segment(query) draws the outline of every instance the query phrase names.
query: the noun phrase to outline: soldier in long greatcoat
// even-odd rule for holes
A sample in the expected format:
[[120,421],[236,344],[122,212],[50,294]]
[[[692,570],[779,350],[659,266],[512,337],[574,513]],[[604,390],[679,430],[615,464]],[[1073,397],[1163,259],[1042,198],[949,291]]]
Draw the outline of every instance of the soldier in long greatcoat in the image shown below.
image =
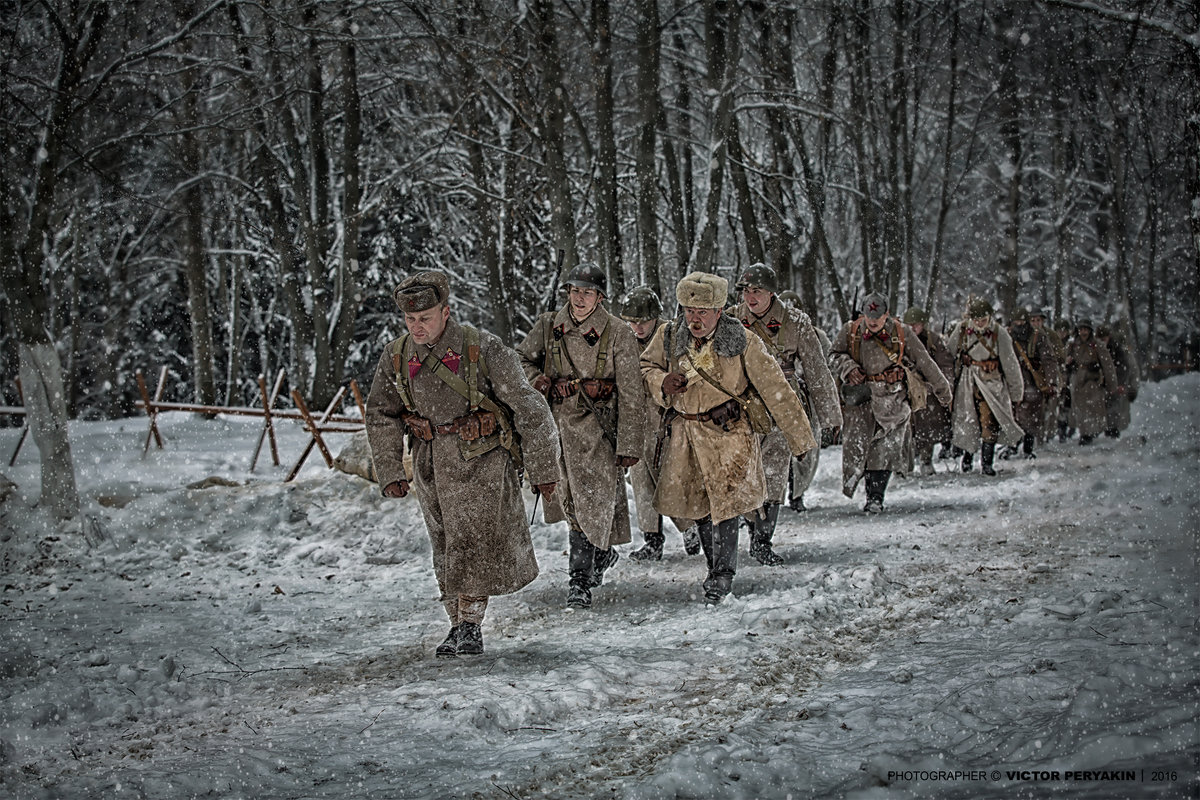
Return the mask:
[[1042,327],[1032,325],[1032,314],[1027,309],[1018,309],[1013,316],[1009,331],[1023,377],[1023,394],[1014,404],[1014,420],[1024,433],[1021,445],[1025,458],[1035,458],[1034,446],[1043,423],[1044,407],[1046,400],[1055,396],[1060,381],[1058,364],[1053,343],[1048,334]]
[[723,312],[728,290],[727,280],[711,273],[693,272],[681,279],[675,290],[684,315],[661,328],[641,355],[641,368],[648,392],[666,413],[665,437],[659,442],[661,472],[654,504],[660,513],[672,518],[681,531],[696,521],[709,570],[703,584],[707,603],[717,603],[730,593],[736,569],[739,517],[759,510],[767,498],[759,434],[751,422],[764,434],[773,422],[760,414],[763,405],[787,439],[792,454],[799,455],[816,448],[811,426],[795,392],[761,339],[749,334],[735,317]]
[[[934,470],[932,459],[934,446],[939,444],[947,448],[951,435],[951,423],[949,410],[940,403],[926,402],[923,409],[914,412],[912,421],[915,453],[919,471],[923,474],[932,474]],[[905,311],[902,320],[917,336],[948,382],[953,379],[954,360],[942,336],[928,326],[929,315],[923,308],[913,306]],[[927,396],[935,391],[933,385],[927,382],[926,389]]]
[[388,344],[379,361],[366,403],[365,425],[377,479],[385,497],[405,497],[411,488],[404,468],[405,439],[411,444],[413,477],[411,487],[418,499],[431,542],[434,571],[452,630],[437,650],[439,657],[482,653],[482,625],[489,596],[513,593],[536,578],[538,569],[521,494],[518,460],[522,458],[525,475],[543,496],[552,496],[559,477],[557,461],[558,438],[547,401],[528,385],[517,354],[489,333],[461,325],[450,315],[448,279],[441,271],[418,272],[401,283],[394,295],[410,332]]
[[1117,385],[1107,393],[1107,424],[1105,435],[1111,438],[1117,438],[1131,423],[1130,404],[1136,397],[1138,389],[1138,370],[1136,358],[1122,331],[1113,335],[1111,328],[1103,327],[1096,332],[1097,339],[1108,347],[1113,363]]
[[[833,433],[841,428],[842,418],[839,397],[818,335],[807,313],[785,306],[778,297],[778,277],[772,268],[760,263],[747,267],[736,285],[744,300],[730,311],[745,328],[759,336],[775,358],[806,411],[815,437],[819,443],[823,428]],[[750,555],[764,565],[780,565],[784,560],[772,550],[772,541],[781,504],[786,500],[791,452],[783,432],[775,427],[760,443],[767,484],[767,500],[758,513],[747,518],[750,528]],[[808,452],[800,461],[800,469],[811,483],[820,451],[819,447]]]
[[1045,396],[1042,415],[1037,432],[1037,443],[1044,443],[1053,438],[1057,431],[1059,408],[1066,385],[1066,376],[1063,366],[1065,358],[1065,343],[1061,334],[1048,324],[1047,310],[1032,309],[1030,313],[1030,326],[1047,340],[1054,365],[1053,375],[1047,374],[1047,378],[1053,389],[1052,393]]
[[645,407],[638,362],[639,348],[630,326],[612,315],[601,304],[607,293],[607,276],[593,263],[578,264],[566,277],[568,300],[560,310],[540,315],[518,350],[530,383],[549,398],[561,441],[561,469],[565,481],[543,510],[546,523],[569,522],[569,576],[567,605],[574,608],[591,608],[593,589],[602,583],[604,572],[618,561],[615,546],[631,542],[631,537],[624,470],[639,463],[644,448]]
[[973,454],[978,449],[981,453],[981,471],[986,475],[995,475],[994,460],[997,443],[1012,446],[1022,441],[1025,432],[1016,424],[1013,414],[1013,399],[1022,397],[1025,386],[1009,332],[994,318],[991,303],[981,298],[969,302],[966,318],[958,322],[948,336],[948,344],[956,359],[956,376],[952,422],[954,445],[963,451],[962,472],[973,469]]
[[911,472],[913,464],[912,410],[928,401],[925,391],[926,382],[932,387],[936,400],[947,407],[951,401],[951,391],[948,383],[916,334],[899,320],[889,315],[887,300],[881,294],[871,293],[864,300],[861,308],[862,316],[845,324],[835,338],[831,350],[832,366],[842,382],[845,402],[843,413],[843,493],[851,498],[865,476],[867,500],[863,510],[870,514],[882,512],[885,493],[892,472],[905,476]]
[[1079,445],[1088,445],[1107,428],[1107,387],[1116,388],[1119,384],[1109,349],[1095,338],[1093,326],[1089,319],[1079,319],[1076,324],[1076,333],[1067,349],[1067,362],[1072,369],[1070,423],[1079,433]]

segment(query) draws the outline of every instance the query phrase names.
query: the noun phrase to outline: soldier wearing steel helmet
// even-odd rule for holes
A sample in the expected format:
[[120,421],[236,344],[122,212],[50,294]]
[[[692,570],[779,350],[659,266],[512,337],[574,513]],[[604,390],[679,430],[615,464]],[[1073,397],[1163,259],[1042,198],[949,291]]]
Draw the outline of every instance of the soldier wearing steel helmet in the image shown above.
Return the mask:
[[[419,502],[431,542],[434,571],[451,630],[435,653],[442,658],[483,653],[482,624],[490,596],[515,592],[536,578],[538,569],[521,492],[520,463],[530,481],[545,498],[552,497],[558,477],[558,436],[547,402],[527,384],[517,354],[491,334],[458,323],[451,314],[449,281],[441,271],[426,271],[407,277],[393,294],[409,332],[388,344],[379,361],[366,403],[365,425],[379,486],[387,498],[404,498],[411,489]],[[406,437],[413,455],[411,484],[404,465]],[[477,502],[483,492],[492,502]]]
[[861,303],[862,316],[845,324],[833,341],[831,360],[842,382],[845,395],[842,475],[844,495],[852,498],[858,484],[865,479],[867,499],[863,511],[869,514],[883,513],[885,492],[893,472],[903,476],[911,472],[913,464],[912,409],[926,402],[925,384],[931,385],[938,402],[946,406],[951,400],[950,386],[916,334],[906,325],[889,314],[887,298],[872,291]]
[[1024,385],[1019,362],[1008,331],[996,319],[992,305],[984,298],[974,298],[967,305],[966,318],[958,322],[948,336],[949,345],[956,358],[956,372],[953,414],[953,444],[963,451],[962,472],[972,471],[974,452],[981,452],[981,471],[986,475],[995,475],[994,461],[997,444],[1014,445],[1022,440],[1024,433],[1013,417],[1013,399],[1023,396]]
[[[746,329],[756,334],[775,358],[806,411],[815,435],[820,442],[822,429],[834,432],[841,428],[842,416],[837,392],[819,336],[808,315],[798,308],[789,308],[778,298],[779,282],[776,272],[766,264],[758,263],[747,267],[735,285],[743,300],[730,311]],[[781,504],[786,500],[791,456],[787,441],[782,432],[777,428],[762,438],[761,447],[764,469],[767,479],[767,499],[758,513],[747,518],[751,530],[750,555],[762,564],[770,566],[781,564],[783,560],[773,549],[773,537]],[[819,456],[819,448],[814,448],[799,460],[800,475],[803,480],[800,496],[811,482]]]
[[561,440],[560,467],[564,479],[559,490],[544,504],[544,521],[569,523],[569,576],[567,606],[575,608],[591,608],[593,589],[602,584],[604,572],[618,561],[616,546],[631,541],[624,471],[640,462],[644,444],[645,404],[638,359],[640,351],[631,328],[608,313],[602,303],[607,294],[607,275],[595,264],[582,262],[566,274],[567,301],[558,311],[541,314],[518,349],[530,384],[549,399]]
[[[657,487],[659,471],[655,459],[658,432],[662,422],[662,409],[650,399],[642,384],[646,410],[646,432],[641,460],[629,472],[635,500],[637,522],[643,538],[643,546],[629,554],[634,561],[657,561],[661,559],[665,542],[661,516],[654,507],[654,497]],[[639,352],[645,348],[658,330],[667,323],[662,317],[663,309],[659,296],[651,287],[643,285],[630,290],[620,304],[620,317],[630,325],[636,339]],[[694,527],[684,532],[685,548],[691,556],[700,552],[700,543]]]
[[[940,445],[944,450],[950,447],[951,429],[949,410],[940,404],[927,402],[923,408],[913,412],[913,439],[918,471],[922,474],[933,474],[933,458],[934,445]],[[929,314],[922,308],[914,306],[907,309],[902,318],[925,347],[947,381],[953,380],[954,360],[942,336],[928,326]],[[927,381],[926,394],[932,394],[935,388]]]
[[[1032,324],[1032,316],[1028,309],[1020,308],[1013,315],[1009,330],[1014,350],[1018,358],[1024,385],[1023,396],[1014,399],[1014,418],[1024,432],[1021,448],[1025,458],[1036,458],[1034,447],[1042,424],[1045,402],[1057,394],[1059,381],[1059,368],[1053,343],[1043,329]],[[1005,453],[1010,454],[1015,452],[1015,448]]]

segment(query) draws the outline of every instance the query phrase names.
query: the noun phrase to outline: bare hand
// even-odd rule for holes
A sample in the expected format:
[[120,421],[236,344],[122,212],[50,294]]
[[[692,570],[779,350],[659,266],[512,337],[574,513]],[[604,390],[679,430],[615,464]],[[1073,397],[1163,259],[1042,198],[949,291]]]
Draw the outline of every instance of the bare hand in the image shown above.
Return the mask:
[[544,500],[549,500],[556,487],[556,482],[551,482],[549,483],[538,484],[534,486],[535,491],[541,495]]
[[860,385],[866,380],[866,375],[862,369],[856,366],[844,379],[844,382],[849,385]]
[[668,373],[664,379],[662,386],[663,394],[667,396],[674,395],[683,394],[686,390],[688,382],[687,377],[680,373]]
[[540,374],[533,380],[532,385],[535,390],[544,396],[546,396],[553,382],[549,377],[543,374]]
[[403,498],[409,493],[409,482],[406,480],[395,481],[389,484],[384,488],[383,493],[385,496],[393,498]]
[[619,466],[626,469],[634,466],[640,461],[638,457],[620,456],[617,460],[618,467]]

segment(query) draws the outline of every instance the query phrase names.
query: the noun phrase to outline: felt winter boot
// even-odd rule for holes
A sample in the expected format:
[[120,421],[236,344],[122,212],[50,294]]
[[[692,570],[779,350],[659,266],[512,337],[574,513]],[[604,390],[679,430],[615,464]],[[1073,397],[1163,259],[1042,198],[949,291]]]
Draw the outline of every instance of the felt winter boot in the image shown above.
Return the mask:
[[644,543],[643,547],[630,553],[629,557],[636,561],[659,561],[662,557],[665,540],[665,535],[660,531],[648,531],[643,533]]
[[595,550],[582,531],[571,530],[569,537],[569,585],[567,606],[577,608],[589,608],[592,602],[591,591],[594,576]]
[[993,466],[996,446],[994,442],[983,442],[981,449],[981,470],[984,475],[993,476],[997,474]]
[[767,502],[761,510],[762,517],[756,520],[751,532],[750,555],[756,559],[760,564],[767,566],[777,566],[783,563],[784,559],[772,550],[773,535],[776,528],[780,504]]
[[711,555],[709,573],[703,584],[706,603],[714,605],[720,602],[731,592],[733,579],[736,572],[739,527],[738,518],[734,517],[714,527],[710,525]]

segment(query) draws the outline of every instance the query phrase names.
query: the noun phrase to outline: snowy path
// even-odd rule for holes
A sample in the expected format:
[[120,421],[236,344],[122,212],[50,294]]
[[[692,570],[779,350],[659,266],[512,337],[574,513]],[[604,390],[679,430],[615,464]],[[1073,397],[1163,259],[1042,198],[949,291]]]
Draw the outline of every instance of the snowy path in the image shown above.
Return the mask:
[[[484,628],[487,654],[445,663],[431,657],[445,630],[416,503],[382,500],[360,480],[312,466],[293,487],[270,475],[252,476],[213,425],[243,437],[243,427],[173,417],[164,424],[172,451],[141,462],[139,435],[114,423],[83,423],[74,433],[89,510],[113,540],[88,549],[77,534],[48,527],[20,491],[37,491],[32,454],[6,473],[21,489],[0,506],[4,559],[0,633],[10,645],[0,657],[0,790],[15,797],[719,797],[940,796],[1189,797],[1197,791],[1200,636],[1196,530],[1200,443],[1197,375],[1145,388],[1129,435],[1088,448],[1054,443],[1037,461],[1002,462],[998,478],[948,473],[894,482],[885,516],[869,519],[837,491],[838,450],[826,449],[805,516],[784,510],[776,545],[788,563],[768,570],[741,554],[734,596],[715,610],[698,603],[703,557],[686,557],[674,530],[658,565],[621,562],[609,573],[591,612],[565,612],[565,532],[540,525],[533,531],[543,576],[519,594],[493,600]],[[247,484],[190,491],[184,485],[212,474]],[[2,430],[0,452],[9,452],[16,432]],[[104,495],[131,501],[119,508],[98,504]],[[937,772],[975,772],[946,781]]]

